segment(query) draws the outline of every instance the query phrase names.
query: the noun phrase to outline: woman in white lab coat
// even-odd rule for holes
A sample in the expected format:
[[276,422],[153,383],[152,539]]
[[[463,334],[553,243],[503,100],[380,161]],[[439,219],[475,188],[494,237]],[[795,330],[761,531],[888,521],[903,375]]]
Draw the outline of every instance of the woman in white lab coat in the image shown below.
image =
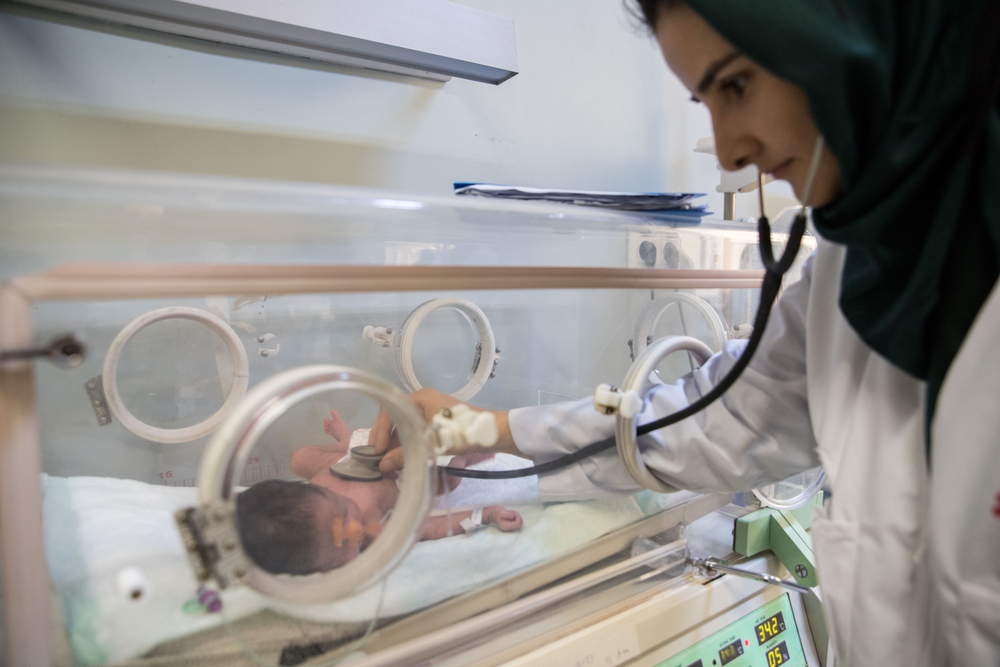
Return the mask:
[[[743,491],[823,464],[833,495],[811,525],[821,587],[840,665],[1000,665],[1000,295],[994,287],[1000,267],[1000,6],[995,0],[929,0],[893,3],[870,0],[639,0],[638,7],[655,34],[671,69],[712,114],[717,152],[723,167],[734,170],[751,163],[789,183],[802,196],[812,150],[820,133],[828,145],[810,204],[821,242],[800,280],[781,296],[750,366],[723,398],[689,419],[639,439],[645,465],[661,480],[679,489]],[[504,449],[544,462],[614,434],[613,419],[596,413],[590,400],[497,413]],[[540,477],[539,490],[545,499],[572,499],[635,492],[636,486],[612,450]],[[690,404],[723,377],[742,352],[745,341],[731,341],[703,367],[674,385],[660,386],[647,397],[640,425]],[[413,396],[428,416],[454,399],[426,390]],[[389,447],[389,425],[382,416],[371,434],[378,449]]]

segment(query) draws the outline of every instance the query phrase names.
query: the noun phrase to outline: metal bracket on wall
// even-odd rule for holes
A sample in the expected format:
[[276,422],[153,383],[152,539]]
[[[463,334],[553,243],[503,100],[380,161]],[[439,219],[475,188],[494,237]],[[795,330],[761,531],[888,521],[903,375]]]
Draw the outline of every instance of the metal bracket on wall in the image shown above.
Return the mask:
[[110,424],[113,420],[113,416],[108,406],[103,386],[103,378],[99,375],[89,380],[85,383],[85,387],[91,406],[93,409],[98,422],[102,426]]

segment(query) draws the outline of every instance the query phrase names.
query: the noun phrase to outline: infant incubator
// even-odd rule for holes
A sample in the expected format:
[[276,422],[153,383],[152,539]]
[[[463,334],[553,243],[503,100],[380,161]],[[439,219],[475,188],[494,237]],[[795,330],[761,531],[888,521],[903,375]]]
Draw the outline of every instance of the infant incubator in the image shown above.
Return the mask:
[[[361,664],[564,664],[534,651],[608,618],[598,611],[690,583],[685,527],[731,503],[732,495],[645,492],[561,502],[539,494],[537,478],[459,480],[442,475],[439,466],[505,471],[532,465],[530,460],[488,452],[496,425],[481,412],[423,415],[405,395],[427,387],[479,408],[502,410],[593,397],[599,384],[620,385],[637,359],[668,335],[695,342],[648,365],[642,383],[674,382],[731,339],[749,336],[761,274],[754,228],[740,222],[661,223],[639,215],[565,205],[416,196],[328,186],[114,172],[2,167],[0,171],[0,315],[3,560],[7,655],[66,665],[331,664],[344,656]],[[658,634],[599,634],[613,658],[580,644],[562,655],[603,660],[565,664],[652,664],[697,646],[678,627]],[[255,540],[265,545],[282,542],[292,554],[269,566],[254,550],[240,496],[264,482],[308,499],[263,502],[279,518],[260,522]],[[383,475],[364,441],[380,410],[392,417],[405,462],[401,475]],[[803,623],[803,603],[739,580],[727,588],[731,610],[783,604],[785,624]],[[772,486],[767,492],[788,506],[817,489],[817,475]],[[314,569],[303,572],[291,541],[313,530],[324,534],[300,549],[319,550]],[[453,459],[448,442],[476,442],[487,456]],[[814,662],[808,642],[784,650]],[[799,262],[816,246],[807,236]]]

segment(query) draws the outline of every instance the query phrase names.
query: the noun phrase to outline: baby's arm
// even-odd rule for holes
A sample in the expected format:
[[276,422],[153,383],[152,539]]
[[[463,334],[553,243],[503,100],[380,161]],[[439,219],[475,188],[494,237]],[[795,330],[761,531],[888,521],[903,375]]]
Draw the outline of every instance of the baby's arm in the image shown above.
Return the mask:
[[310,479],[346,453],[352,434],[335,409],[331,411],[331,418],[323,419],[324,431],[335,439],[335,443],[324,445],[319,445],[299,448],[293,452],[290,461],[290,468],[292,473],[299,477]]
[[[421,535],[421,540],[428,540],[437,539],[466,532],[460,523],[464,520],[471,518],[473,511],[463,511],[441,516],[430,517],[425,521]],[[518,530],[522,524],[522,517],[518,512],[497,506],[482,507],[482,519],[484,524],[494,525],[502,531],[507,532]]]

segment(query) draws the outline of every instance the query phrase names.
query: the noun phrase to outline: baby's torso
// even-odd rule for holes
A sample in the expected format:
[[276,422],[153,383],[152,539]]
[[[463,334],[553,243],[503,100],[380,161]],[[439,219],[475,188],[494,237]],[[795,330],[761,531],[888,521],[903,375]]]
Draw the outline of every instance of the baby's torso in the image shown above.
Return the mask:
[[399,495],[399,490],[394,480],[384,477],[380,480],[373,482],[362,482],[346,480],[332,475],[328,470],[324,470],[313,477],[309,482],[327,488],[341,495],[352,499],[358,506],[366,523],[377,523],[382,521],[386,514],[394,507]]

